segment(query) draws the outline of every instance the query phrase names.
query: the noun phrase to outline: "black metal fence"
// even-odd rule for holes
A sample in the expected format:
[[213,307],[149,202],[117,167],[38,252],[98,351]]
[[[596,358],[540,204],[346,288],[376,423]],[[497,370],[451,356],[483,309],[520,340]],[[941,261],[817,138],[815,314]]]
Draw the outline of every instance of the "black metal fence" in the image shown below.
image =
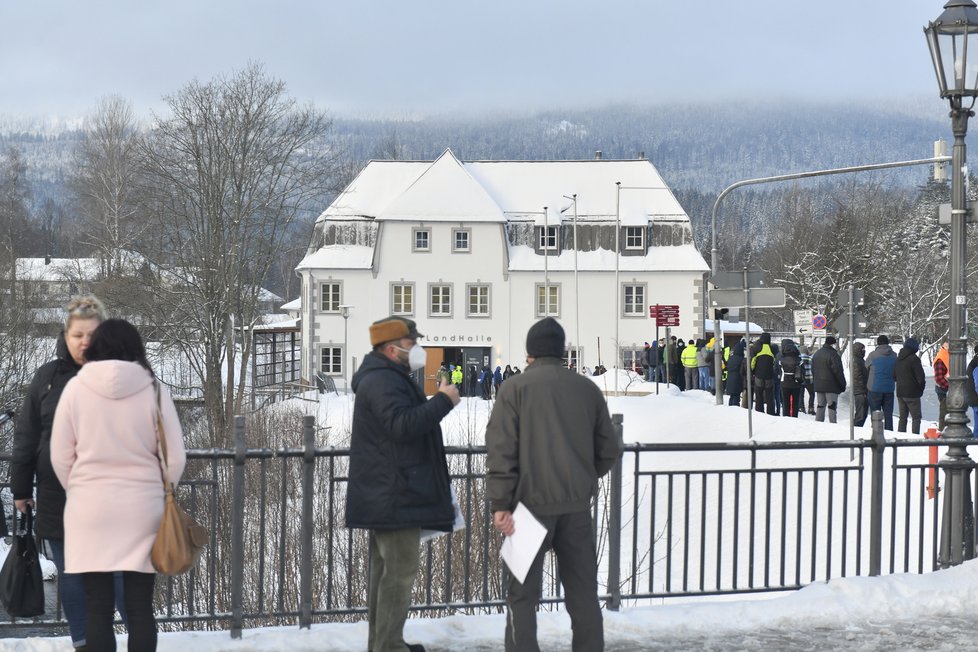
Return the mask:
[[[602,482],[594,507],[602,597],[610,609],[651,598],[785,591],[831,578],[899,572],[926,572],[936,568],[940,522],[935,469],[927,449],[943,441],[885,439],[878,430],[872,440],[841,441],[644,444],[627,445],[620,464]],[[245,419],[235,419],[235,449],[190,449],[180,500],[211,530],[210,545],[194,572],[178,578],[159,578],[157,604],[163,628],[228,629],[234,637],[246,626],[363,619],[366,612],[368,541],[366,533],[343,527],[348,449],[316,447],[314,418],[304,418],[303,447],[253,450],[245,447]],[[414,608],[426,615],[495,612],[503,608],[503,570],[499,557],[500,538],[493,529],[485,500],[485,447],[448,447],[449,472],[468,527],[423,543],[421,567],[415,587]],[[561,601],[560,584],[552,561],[547,561],[543,594],[548,605]],[[63,624],[58,612],[36,624]],[[621,415],[615,415],[616,428],[621,432]],[[10,625],[0,623],[0,638]]]

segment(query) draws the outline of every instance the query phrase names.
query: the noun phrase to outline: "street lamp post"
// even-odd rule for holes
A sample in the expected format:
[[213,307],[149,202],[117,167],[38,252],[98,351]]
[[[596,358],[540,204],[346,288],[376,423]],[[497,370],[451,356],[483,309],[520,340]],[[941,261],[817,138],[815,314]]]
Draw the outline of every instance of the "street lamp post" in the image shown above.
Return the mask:
[[579,306],[578,260],[578,249],[577,216],[577,195],[576,193],[571,196],[563,195],[564,198],[572,200],[574,210],[573,217],[574,263],[575,320],[575,332],[574,339],[576,352],[575,357],[576,371],[581,374],[582,364],[580,354]]
[[[974,115],[972,108],[978,95],[978,67],[973,61],[978,58],[978,51],[969,62],[969,49],[978,49],[978,7],[973,0],[950,0],[939,17],[924,28],[942,98],[949,100],[953,134],[951,200],[951,285],[949,339],[949,388],[946,403],[948,412],[942,437],[950,442],[947,451],[939,465],[945,472],[945,483],[940,548],[937,565],[944,567],[957,565],[975,557],[974,520],[970,487],[970,476],[973,465],[965,442],[971,438],[966,411],[967,401],[966,370],[967,348],[967,310],[965,269],[967,208],[965,182],[967,164],[965,138],[969,118]],[[970,97],[970,103],[966,108],[963,101]]]
[[343,369],[344,389],[345,393],[349,393],[348,372],[348,361],[350,358],[348,350],[348,319],[350,315],[350,310],[355,306],[349,305],[339,305],[340,313],[344,320],[343,358],[342,365]]

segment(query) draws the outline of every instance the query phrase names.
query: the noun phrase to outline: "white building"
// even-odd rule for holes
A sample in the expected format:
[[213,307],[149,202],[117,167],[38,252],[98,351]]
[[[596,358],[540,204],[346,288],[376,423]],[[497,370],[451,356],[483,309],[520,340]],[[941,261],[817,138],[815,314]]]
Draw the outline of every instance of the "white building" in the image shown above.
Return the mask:
[[651,163],[646,160],[529,161],[461,162],[448,149],[434,162],[372,161],[318,218],[308,253],[296,269],[301,279],[302,375],[309,380],[318,372],[334,376],[338,386],[352,375],[355,366],[369,350],[368,324],[394,313],[417,321],[428,356],[426,390],[434,391],[433,375],[442,361],[464,365],[468,376],[474,368],[525,364],[525,334],[534,321],[548,314],[558,319],[566,330],[570,361],[589,366],[614,367],[617,339],[623,364],[629,365],[657,332],[648,307],[657,303],[680,306],[680,326],[672,331],[683,338],[702,333],[702,284],[708,265],[693,244],[689,218]]

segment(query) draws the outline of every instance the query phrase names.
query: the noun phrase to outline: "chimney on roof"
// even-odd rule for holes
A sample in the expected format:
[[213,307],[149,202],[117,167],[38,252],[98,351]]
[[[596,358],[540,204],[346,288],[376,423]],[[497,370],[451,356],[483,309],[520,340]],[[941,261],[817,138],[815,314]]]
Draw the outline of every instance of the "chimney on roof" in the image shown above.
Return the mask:
[[601,160],[602,158],[602,151],[600,150],[596,150],[595,153],[595,160]]
[[637,159],[640,160],[645,160],[645,153],[644,151],[640,151],[638,154]]

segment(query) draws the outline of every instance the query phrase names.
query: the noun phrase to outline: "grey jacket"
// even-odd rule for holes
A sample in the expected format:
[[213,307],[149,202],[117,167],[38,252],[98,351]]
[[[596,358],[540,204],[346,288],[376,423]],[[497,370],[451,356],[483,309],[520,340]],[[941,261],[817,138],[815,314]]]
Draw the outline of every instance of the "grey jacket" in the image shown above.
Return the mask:
[[542,357],[536,359],[521,375],[514,376],[502,385],[488,423],[486,435],[487,457],[487,490],[491,512],[513,510],[520,501],[535,515],[556,515],[588,510],[597,489],[598,479],[610,470],[622,452],[622,443],[615,433],[604,397],[592,381],[565,368],[558,358]]

